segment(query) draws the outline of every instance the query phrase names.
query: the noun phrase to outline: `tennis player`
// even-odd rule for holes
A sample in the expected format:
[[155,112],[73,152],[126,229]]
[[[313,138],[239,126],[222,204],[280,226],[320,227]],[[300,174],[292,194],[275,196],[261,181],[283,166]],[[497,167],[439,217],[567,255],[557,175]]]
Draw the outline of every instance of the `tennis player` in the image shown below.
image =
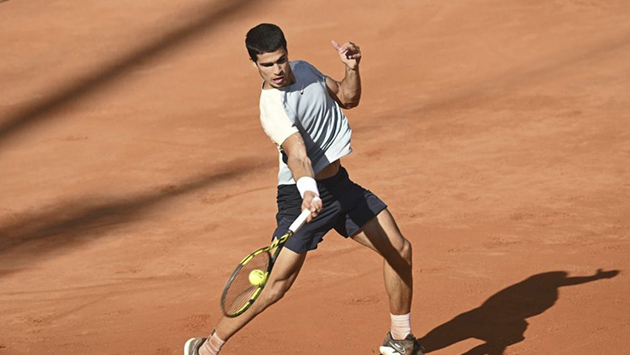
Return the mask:
[[294,283],[309,251],[316,249],[326,233],[333,229],[339,234],[373,250],[384,258],[384,276],[391,317],[391,327],[379,350],[385,355],[423,355],[423,349],[411,332],[410,314],[413,290],[412,269],[412,247],[408,240],[403,237],[385,203],[374,194],[350,180],[348,173],[341,163],[341,159],[351,153],[351,129],[342,109],[351,109],[359,104],[361,93],[359,66],[362,56],[359,46],[351,42],[341,45],[333,41],[333,46],[345,67],[345,77],[340,82],[328,77],[306,61],[290,61],[285,37],[281,29],[274,24],[259,24],[246,34],[246,46],[253,65],[263,79],[260,100],[260,118],[263,129],[279,150],[279,167],[277,193],[277,228],[273,235],[283,235],[303,209],[312,210],[307,224],[289,239],[277,260],[261,295],[248,311],[235,318],[223,317],[208,338],[191,338],[185,345],[185,355],[217,355],[225,342],[265,309],[280,300]]

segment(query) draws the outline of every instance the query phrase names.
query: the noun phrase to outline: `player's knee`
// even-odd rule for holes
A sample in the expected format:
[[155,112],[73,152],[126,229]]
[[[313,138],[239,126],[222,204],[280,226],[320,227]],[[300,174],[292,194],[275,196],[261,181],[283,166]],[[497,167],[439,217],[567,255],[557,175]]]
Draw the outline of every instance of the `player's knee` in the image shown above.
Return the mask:
[[412,263],[412,246],[410,242],[404,238],[402,238],[397,242],[393,246],[392,252],[383,255],[388,263],[396,270],[400,273],[406,273],[410,272]]
[[265,289],[266,293],[266,297],[267,301],[270,305],[275,303],[282,299],[289,289],[290,288],[283,286],[285,285],[273,285],[272,287],[268,287]]
[[399,255],[406,261],[410,263],[412,259],[413,250],[412,249],[412,245],[407,239],[403,238],[403,240],[401,244],[398,249]]

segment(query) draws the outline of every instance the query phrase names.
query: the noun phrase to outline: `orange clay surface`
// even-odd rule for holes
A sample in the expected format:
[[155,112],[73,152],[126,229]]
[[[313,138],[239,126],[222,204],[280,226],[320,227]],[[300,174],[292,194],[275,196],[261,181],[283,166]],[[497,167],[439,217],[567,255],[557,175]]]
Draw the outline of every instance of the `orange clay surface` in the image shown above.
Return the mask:
[[[207,335],[219,318],[220,291],[236,263],[248,252],[267,243],[274,226],[277,153],[258,122],[259,76],[250,64],[244,46],[245,31],[261,22],[275,22],[285,29],[291,58],[308,60],[333,78],[341,79],[344,69],[329,41],[353,41],[361,46],[364,93],[360,107],[347,112],[354,131],[354,153],[343,160],[353,179],[384,198],[414,249],[415,297],[413,307],[413,330],[431,354],[501,355],[630,354],[630,95],[630,3],[626,0],[332,1],[156,0],[150,1],[4,0],[0,6],[0,355],[38,354],[145,355],[182,354],[182,345],[189,337]],[[317,251],[310,254],[299,278],[287,296],[229,341],[221,354],[375,354],[390,324],[379,256],[331,232]]]

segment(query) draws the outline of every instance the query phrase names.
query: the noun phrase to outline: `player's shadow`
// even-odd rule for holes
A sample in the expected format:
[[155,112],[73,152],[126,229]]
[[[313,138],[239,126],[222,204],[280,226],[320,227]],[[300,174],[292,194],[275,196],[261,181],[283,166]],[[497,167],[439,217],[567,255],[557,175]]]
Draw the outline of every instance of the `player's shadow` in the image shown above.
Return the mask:
[[600,269],[594,275],[581,277],[569,277],[567,272],[561,271],[548,272],[534,275],[493,295],[479,307],[457,316],[451,320],[435,328],[423,337],[419,339],[429,353],[468,339],[478,339],[485,342],[467,351],[461,355],[502,355],[508,346],[524,341],[524,334],[528,326],[526,319],[541,314],[553,306],[558,299],[559,287],[577,285],[602,279],[612,278],[619,274],[619,270],[604,271]]

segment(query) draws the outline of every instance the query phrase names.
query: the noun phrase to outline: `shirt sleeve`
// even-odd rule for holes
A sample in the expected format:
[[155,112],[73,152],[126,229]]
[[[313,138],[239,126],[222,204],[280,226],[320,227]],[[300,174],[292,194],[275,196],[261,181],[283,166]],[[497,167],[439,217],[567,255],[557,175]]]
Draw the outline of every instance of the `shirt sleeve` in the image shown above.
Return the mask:
[[282,103],[282,93],[278,91],[271,91],[262,95],[261,94],[260,107],[260,120],[264,131],[272,141],[279,147],[281,147],[282,143],[290,136],[299,131],[298,130],[294,123],[289,118]]

